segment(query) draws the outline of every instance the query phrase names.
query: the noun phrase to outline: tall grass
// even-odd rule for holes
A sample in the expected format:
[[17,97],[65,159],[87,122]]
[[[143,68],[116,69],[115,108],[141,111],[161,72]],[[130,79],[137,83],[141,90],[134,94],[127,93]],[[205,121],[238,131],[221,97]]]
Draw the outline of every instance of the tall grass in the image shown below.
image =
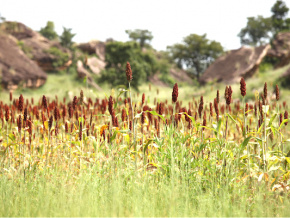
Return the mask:
[[[45,104],[39,99],[26,99],[25,94],[22,106],[16,95],[9,103],[0,103],[0,135],[3,139],[1,149],[1,175],[0,215],[5,216],[285,216],[289,215],[290,179],[289,166],[290,162],[289,129],[286,116],[280,120],[280,112],[288,111],[287,102],[277,101],[269,96],[263,104],[258,94],[255,101],[248,102],[244,95],[235,94],[236,88],[228,88],[223,99],[218,97],[204,100],[202,95],[199,101],[191,99],[185,104],[176,83],[171,97],[171,90],[164,99],[152,97],[150,92],[142,97],[135,93],[128,99],[123,95],[124,90],[112,92],[110,97],[94,98],[84,92],[78,100],[76,96],[72,100],[48,96]],[[10,117],[4,119],[4,111],[9,111]],[[210,101],[214,105],[216,114],[213,113]],[[244,110],[247,103],[250,110]],[[52,122],[53,114],[56,122]],[[28,119],[23,122],[24,115]],[[134,125],[132,130],[130,123]]]

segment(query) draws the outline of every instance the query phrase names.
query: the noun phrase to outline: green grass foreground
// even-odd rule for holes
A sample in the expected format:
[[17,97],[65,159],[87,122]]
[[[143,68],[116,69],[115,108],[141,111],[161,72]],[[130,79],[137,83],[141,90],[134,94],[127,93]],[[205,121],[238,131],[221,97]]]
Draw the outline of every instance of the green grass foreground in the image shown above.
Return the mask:
[[[0,107],[0,188],[0,216],[64,216],[68,217],[83,216],[235,216],[280,217],[290,215],[290,134],[288,120],[284,115],[288,110],[288,90],[281,90],[278,101],[272,86],[268,80],[268,91],[266,99],[262,102],[265,75],[247,81],[247,95],[242,99],[238,84],[232,85],[233,93],[232,102],[224,98],[224,84],[210,85],[201,88],[185,86],[179,89],[178,102],[172,103],[172,88],[157,88],[144,85],[139,90],[145,93],[144,98],[133,91],[132,104],[123,91],[117,89],[100,93],[84,89],[84,98],[79,94],[82,84],[72,80],[66,81],[64,76],[49,75],[48,84],[37,90],[19,90],[13,93],[13,99],[9,100],[9,93],[2,93]],[[274,78],[283,72],[278,70],[266,73]],[[214,104],[218,88],[220,92],[220,102]],[[42,95],[47,95],[46,107]],[[17,95],[21,93],[24,98],[21,106],[22,98]]]
[[[144,174],[140,171],[136,175],[134,169],[122,164],[124,160],[120,158],[119,162],[111,162],[107,164],[117,164],[116,173],[111,166],[101,167],[96,166],[89,169],[84,169],[77,175],[72,174],[69,170],[66,172],[52,169],[27,175],[26,181],[13,179],[1,176],[1,195],[0,216],[63,216],[67,217],[78,216],[172,216],[244,216],[271,216],[289,216],[290,210],[289,198],[266,190],[263,184],[256,184],[251,188],[247,185],[240,184],[235,181],[225,181],[223,178],[221,186],[208,172],[203,176],[183,171],[176,172],[171,177],[158,173],[148,172]],[[187,175],[181,178],[180,174]],[[119,165],[125,168],[121,170]]]

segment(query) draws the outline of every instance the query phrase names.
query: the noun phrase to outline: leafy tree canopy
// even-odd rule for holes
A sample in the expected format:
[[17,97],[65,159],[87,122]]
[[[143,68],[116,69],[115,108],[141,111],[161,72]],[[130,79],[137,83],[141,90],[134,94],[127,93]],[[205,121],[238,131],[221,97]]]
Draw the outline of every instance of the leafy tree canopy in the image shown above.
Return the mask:
[[271,17],[272,21],[273,30],[275,34],[282,31],[289,31],[290,29],[290,18],[287,18],[287,16],[289,9],[286,4],[286,3],[281,0],[278,0],[273,6],[271,9],[272,14],[273,13]]
[[254,46],[261,45],[267,43],[278,33],[282,31],[290,31],[290,18],[287,18],[287,16],[289,9],[286,5],[286,3],[281,0],[277,0],[271,9],[272,15],[271,17],[265,18],[261,16],[255,17],[248,17],[248,19],[246,27],[242,28],[238,35],[240,38],[241,44]]
[[153,38],[153,36],[151,32],[147,30],[137,29],[135,30],[128,30],[124,31],[129,35],[129,38],[140,43],[140,47],[142,48],[146,45],[146,41],[150,42]]
[[48,21],[45,27],[43,29],[42,27],[40,31],[39,31],[42,35],[50,40],[53,40],[58,38],[58,36],[54,29],[54,23],[52,21]]
[[147,80],[148,76],[160,71],[162,73],[168,71],[169,66],[165,63],[158,60],[155,55],[153,50],[149,49],[143,52],[139,44],[133,41],[127,42],[120,42],[114,41],[106,44],[106,63],[107,61],[106,69],[102,72],[101,76],[100,81],[105,81],[109,83],[114,87],[121,85],[127,86],[127,82],[125,70],[127,61],[130,63],[132,69],[133,75],[133,79],[131,83],[132,87],[138,90],[138,86],[143,82]]
[[71,28],[67,28],[63,27],[63,32],[61,36],[60,37],[60,42],[62,46],[69,48],[71,48],[73,44],[72,38],[73,40],[73,38],[76,34],[71,33],[72,29]]
[[252,17],[248,17],[247,26],[241,29],[240,33],[238,34],[239,38],[240,36],[241,44],[248,45],[256,46],[257,45],[262,45],[268,42],[270,38],[270,32],[272,27],[271,20],[270,18],[265,18],[261,16],[256,17],[258,18]]
[[223,48],[220,43],[215,41],[211,41],[206,38],[206,34],[202,35],[192,34],[186,37],[185,37],[182,44],[176,44],[172,46],[168,47],[173,59],[174,59],[179,67],[182,68],[186,67],[188,71],[190,71],[194,74],[199,78],[199,77],[209,65],[211,63],[220,55],[223,53]]

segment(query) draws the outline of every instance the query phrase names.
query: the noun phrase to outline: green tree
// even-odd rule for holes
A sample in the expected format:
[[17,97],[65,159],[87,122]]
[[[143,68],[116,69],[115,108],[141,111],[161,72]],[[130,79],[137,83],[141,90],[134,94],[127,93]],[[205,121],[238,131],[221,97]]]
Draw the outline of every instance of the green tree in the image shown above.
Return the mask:
[[56,32],[55,33],[54,24],[52,21],[48,21],[45,27],[43,29],[42,27],[40,31],[39,31],[42,35],[50,40],[53,40],[58,38],[58,36]]
[[240,38],[241,44],[248,45],[256,46],[258,45],[262,45],[269,42],[271,35],[271,31],[272,27],[271,20],[270,18],[265,18],[261,16],[257,16],[259,17],[248,17],[247,26],[241,29],[240,33],[238,35]]
[[278,0],[273,6],[271,9],[272,14],[273,13],[271,17],[272,21],[272,25],[274,33],[275,34],[282,31],[289,31],[290,29],[290,18],[287,18],[287,16],[289,9],[286,4],[286,3],[281,0]]
[[220,55],[223,53],[223,48],[220,43],[215,41],[211,41],[206,38],[206,34],[202,35],[192,34],[186,37],[185,37],[182,44],[176,44],[172,46],[168,47],[169,52],[171,53],[172,57],[180,68],[187,68],[188,71],[196,75],[199,80],[199,77],[209,65],[211,63]]
[[62,46],[66,47],[71,49],[73,44],[72,38],[73,40],[73,38],[76,34],[71,33],[72,29],[71,28],[67,28],[63,27],[63,32],[61,36],[60,37],[60,42]]
[[147,45],[146,41],[150,42],[153,38],[153,36],[151,32],[147,30],[135,29],[137,30],[128,30],[124,31],[129,35],[129,38],[140,43],[140,47],[142,48],[146,45]]
[[130,63],[133,73],[133,79],[131,83],[132,87],[138,90],[138,88],[142,82],[146,81],[149,76],[157,72],[166,73],[168,69],[167,65],[163,62],[157,60],[156,56],[153,50],[149,49],[147,51],[143,52],[139,44],[139,43],[133,41],[127,42],[120,42],[114,41],[106,44],[106,69],[101,73],[100,82],[105,81],[109,83],[114,87],[121,85],[126,85],[127,83],[125,70],[127,61]]

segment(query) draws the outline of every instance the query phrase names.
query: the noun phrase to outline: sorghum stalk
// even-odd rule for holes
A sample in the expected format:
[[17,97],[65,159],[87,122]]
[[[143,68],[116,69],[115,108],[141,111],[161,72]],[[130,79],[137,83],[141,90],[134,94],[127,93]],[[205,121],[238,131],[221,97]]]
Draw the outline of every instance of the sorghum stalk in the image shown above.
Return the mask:
[[129,84],[130,103],[131,110],[132,116],[131,115],[132,123],[133,139],[135,154],[135,168],[137,171],[137,149],[135,133],[135,129],[134,114],[132,102],[132,98],[130,82],[131,82],[133,78],[132,76],[132,72],[131,67],[129,62],[127,62],[126,67],[126,74],[127,80]]
[[178,85],[176,82],[173,88],[172,95],[173,108],[172,125],[174,125],[175,111],[176,104],[178,96]]
[[[246,84],[244,78],[242,77],[240,81],[240,87],[242,98],[243,113],[244,123],[244,131],[243,129],[245,137],[244,137],[245,139],[247,135],[247,131],[246,114],[248,111],[248,105],[249,104],[245,105],[246,86]],[[247,157],[248,167],[248,172],[250,175],[250,156],[249,147],[249,143],[247,143],[247,153],[248,159]]]
[[[275,89],[276,99],[277,114],[278,118],[278,126],[279,124],[278,128],[279,128],[281,124],[280,125],[279,119],[280,121],[279,116],[279,108],[278,101],[280,97],[279,88],[277,84],[276,85]],[[283,155],[283,150],[281,134],[280,132],[280,139],[279,137],[280,142],[278,143],[280,143],[282,155]]]

